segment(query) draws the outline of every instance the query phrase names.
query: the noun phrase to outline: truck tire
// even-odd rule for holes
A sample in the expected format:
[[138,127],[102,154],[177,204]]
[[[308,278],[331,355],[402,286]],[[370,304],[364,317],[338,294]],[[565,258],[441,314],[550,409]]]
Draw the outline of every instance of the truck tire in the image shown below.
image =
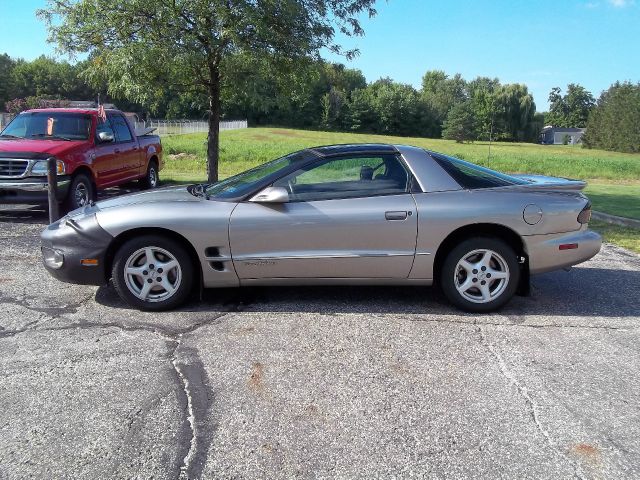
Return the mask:
[[140,181],[140,185],[142,189],[152,189],[157,187],[160,182],[157,161],[153,160],[149,162],[149,164],[145,176]]
[[95,189],[90,177],[83,173],[78,173],[73,178],[67,196],[64,203],[64,206],[67,211],[71,211],[88,205],[95,197]]

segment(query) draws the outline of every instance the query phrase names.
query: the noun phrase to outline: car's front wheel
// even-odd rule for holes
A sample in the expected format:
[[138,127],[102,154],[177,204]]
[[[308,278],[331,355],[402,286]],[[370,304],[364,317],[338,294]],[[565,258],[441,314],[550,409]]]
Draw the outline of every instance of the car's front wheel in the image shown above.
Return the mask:
[[154,236],[142,236],[130,240],[123,244],[117,252],[113,261],[112,277],[114,285],[120,297],[130,305],[139,309],[156,311],[174,308],[184,303],[191,291],[193,283],[194,268],[188,253],[181,244],[169,238]]
[[466,311],[473,312],[487,312],[495,310],[505,305],[512,297],[516,291],[520,277],[520,271],[517,256],[513,249],[503,241],[496,238],[487,238],[482,237],[466,240],[457,245],[447,256],[441,269],[440,282],[443,291],[448,300],[456,306]]

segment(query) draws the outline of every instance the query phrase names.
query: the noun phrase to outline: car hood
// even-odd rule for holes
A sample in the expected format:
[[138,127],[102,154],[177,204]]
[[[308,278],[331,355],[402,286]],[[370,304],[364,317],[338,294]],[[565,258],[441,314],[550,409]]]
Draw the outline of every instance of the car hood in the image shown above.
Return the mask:
[[161,202],[165,203],[182,202],[199,202],[204,199],[201,197],[197,197],[188,192],[188,186],[172,186],[128,194],[100,201],[95,204],[98,209],[102,210],[120,207],[124,207],[136,204],[154,203]]
[[83,145],[86,141],[73,141],[57,140],[35,139],[0,139],[0,155],[5,154],[21,154],[40,153],[53,156],[59,156],[79,146]]

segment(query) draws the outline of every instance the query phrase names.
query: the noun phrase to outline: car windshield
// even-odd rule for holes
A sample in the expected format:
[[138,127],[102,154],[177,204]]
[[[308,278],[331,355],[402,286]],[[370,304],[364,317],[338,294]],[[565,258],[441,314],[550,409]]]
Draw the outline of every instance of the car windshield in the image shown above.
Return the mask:
[[7,125],[0,135],[7,138],[18,138],[39,139],[46,140],[50,139],[75,140],[88,140],[91,129],[91,117],[85,114],[64,112],[25,112],[20,114]]
[[283,171],[293,164],[302,162],[311,158],[316,158],[315,154],[308,150],[303,150],[285,156],[264,164],[221,181],[207,186],[204,190],[207,197],[214,198],[235,198],[243,196],[249,193],[263,181],[269,177],[278,178],[278,172]]

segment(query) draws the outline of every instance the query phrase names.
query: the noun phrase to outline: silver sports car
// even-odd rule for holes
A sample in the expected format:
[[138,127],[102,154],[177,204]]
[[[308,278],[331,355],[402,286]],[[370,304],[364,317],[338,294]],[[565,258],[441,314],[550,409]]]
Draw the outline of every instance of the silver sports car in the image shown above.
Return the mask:
[[252,285],[389,284],[439,285],[451,303],[466,311],[487,312],[503,306],[516,292],[527,294],[530,275],[571,266],[592,258],[601,248],[601,236],[587,229],[591,213],[590,202],[581,192],[585,182],[541,176],[509,176],[458,159],[411,146],[375,144],[322,146],[301,150],[214,184],[170,187],[102,201],[74,211],[42,232],[42,251],[46,268],[54,277],[67,282],[100,285],[112,280],[119,295],[132,306],[149,310],[170,309],[183,303],[194,289]]

